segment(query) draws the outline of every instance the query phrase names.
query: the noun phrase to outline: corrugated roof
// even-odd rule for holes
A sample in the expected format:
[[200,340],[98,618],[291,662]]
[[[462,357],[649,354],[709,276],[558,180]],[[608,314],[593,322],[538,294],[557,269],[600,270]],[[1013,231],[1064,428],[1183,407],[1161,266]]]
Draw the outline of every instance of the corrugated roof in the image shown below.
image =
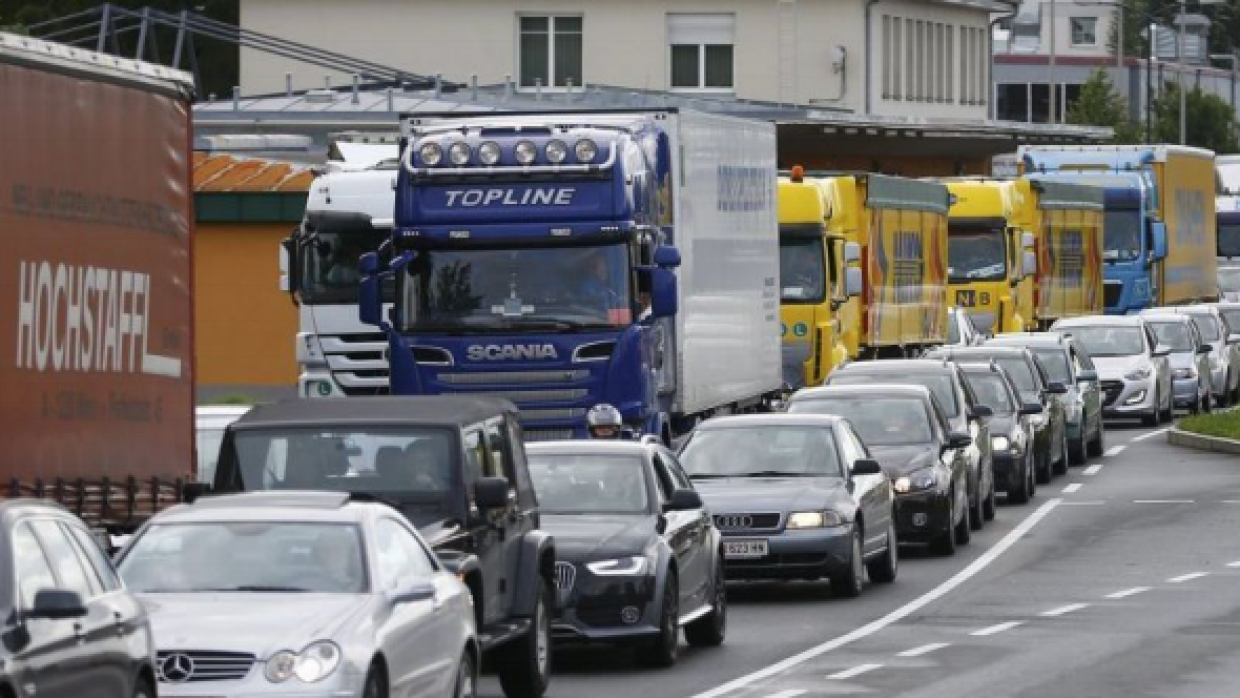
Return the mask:
[[195,152],[193,166],[193,184],[195,192],[307,192],[315,174],[309,165],[254,158],[245,158],[232,155]]

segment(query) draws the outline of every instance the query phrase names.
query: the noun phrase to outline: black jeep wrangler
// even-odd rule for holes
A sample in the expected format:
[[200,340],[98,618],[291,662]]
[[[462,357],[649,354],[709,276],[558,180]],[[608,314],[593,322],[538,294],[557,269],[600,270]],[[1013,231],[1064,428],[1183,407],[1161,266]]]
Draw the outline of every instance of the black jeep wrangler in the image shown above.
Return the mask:
[[256,408],[228,427],[211,491],[222,493],[258,490],[341,490],[393,505],[416,525],[444,563],[459,573],[473,592],[480,641],[509,698],[538,698],[549,684],[555,555],[552,537],[541,530],[515,406],[504,399],[455,397],[360,397],[335,400],[297,400]]

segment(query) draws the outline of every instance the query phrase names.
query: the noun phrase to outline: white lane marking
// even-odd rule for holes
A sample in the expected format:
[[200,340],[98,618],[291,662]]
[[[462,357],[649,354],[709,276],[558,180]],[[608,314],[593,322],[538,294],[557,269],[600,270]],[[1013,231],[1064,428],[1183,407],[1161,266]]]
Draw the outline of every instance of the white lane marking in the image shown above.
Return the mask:
[[1149,499],[1147,500],[1133,500],[1133,504],[1191,504],[1195,501],[1191,499]]
[[1106,595],[1105,598],[1112,599],[1120,599],[1149,591],[1152,587],[1136,587],[1119,591]]
[[1221,503],[1226,504],[1240,504],[1240,500],[1221,500]]
[[1064,500],[1053,497],[1039,507],[992,547],[955,575],[925,594],[886,615],[848,633],[822,643],[774,664],[693,696],[691,698],[717,698],[793,668],[824,654],[870,636],[907,617],[954,590],[982,571],[1033,529],[1044,518]]
[[1133,437],[1132,441],[1143,441],[1165,433],[1171,430],[1174,427],[1166,427],[1139,436]]
[[1104,452],[1104,456],[1109,457],[1113,457],[1118,455],[1126,449],[1126,445],[1116,445],[1118,446],[1113,446]]
[[1024,624],[1024,621],[1010,621],[974,631],[969,633],[971,636],[984,637],[993,635],[1010,630]]
[[1076,603],[1049,610],[1042,613],[1039,615],[1046,617],[1057,617],[1081,610],[1091,605],[1087,603]]
[[1230,568],[1240,568],[1240,561],[1237,561],[1229,563],[1226,566]]
[[806,689],[788,689],[765,697],[768,698],[794,698],[803,695],[809,691]]
[[1104,466],[1104,464],[1100,463],[1096,463],[1086,468],[1083,472],[1084,475],[1089,476],[1093,476],[1099,473]]
[[1064,505],[1081,506],[1092,506],[1103,505],[1107,503],[1106,500],[1070,500],[1062,502]]
[[1078,491],[1083,487],[1083,483],[1073,483],[1066,486],[1062,489],[1062,494],[1070,494],[1074,493]]
[[862,664],[840,672],[827,676],[828,679],[839,680],[846,680],[869,672],[881,668],[883,664],[872,663],[868,664]]
[[908,658],[922,656],[950,646],[950,643],[930,643],[898,653],[897,656]]
[[1167,579],[1167,582],[1177,584],[1208,576],[1209,572],[1194,572]]

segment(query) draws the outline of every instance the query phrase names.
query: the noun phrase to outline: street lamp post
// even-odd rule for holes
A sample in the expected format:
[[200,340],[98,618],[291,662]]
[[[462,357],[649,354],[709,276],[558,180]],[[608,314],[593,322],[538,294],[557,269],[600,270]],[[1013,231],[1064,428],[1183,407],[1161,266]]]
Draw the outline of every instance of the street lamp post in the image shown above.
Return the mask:
[[1056,70],[1057,47],[1056,42],[1056,0],[1049,0],[1049,45],[1048,75],[1049,91],[1049,123],[1054,124],[1058,122],[1057,98],[1058,88],[1055,74]]

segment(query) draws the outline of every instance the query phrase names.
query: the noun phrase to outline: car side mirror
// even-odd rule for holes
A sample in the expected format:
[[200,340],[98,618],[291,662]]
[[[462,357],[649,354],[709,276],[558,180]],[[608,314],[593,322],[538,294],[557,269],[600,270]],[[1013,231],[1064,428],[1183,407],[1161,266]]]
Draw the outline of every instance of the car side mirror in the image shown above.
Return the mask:
[[1164,344],[1158,344],[1154,349],[1152,353],[1152,357],[1165,357],[1169,356],[1171,352],[1170,347]]
[[881,475],[884,471],[879,462],[875,460],[866,458],[861,458],[854,461],[851,470],[852,476]]
[[1022,405],[1019,411],[1020,415],[1036,415],[1041,414],[1045,411],[1043,407],[1039,402],[1029,402]]
[[1068,391],[1067,387],[1061,382],[1051,382],[1047,385],[1046,392],[1049,394],[1066,394]]
[[954,449],[960,449],[968,447],[973,443],[973,439],[970,434],[963,432],[953,432],[948,436],[947,447]]
[[58,589],[44,589],[36,593],[33,606],[24,616],[30,619],[65,619],[80,618],[86,616],[88,612],[80,594],[74,591]]
[[980,405],[980,404],[973,407],[970,412],[970,418],[975,419],[989,418],[993,417],[994,413],[993,409],[986,405]]
[[696,490],[684,488],[674,490],[668,502],[663,509],[668,512],[677,511],[689,511],[702,508],[704,504],[700,495]]
[[212,485],[208,483],[196,482],[185,483],[182,489],[182,501],[187,504],[192,504],[198,499],[212,492]]
[[411,603],[433,599],[436,595],[436,586],[431,582],[421,581],[391,595],[391,599],[392,603],[397,605]]
[[1094,370],[1086,369],[1079,372],[1077,378],[1079,382],[1084,382],[1091,383],[1099,381],[1098,373]]
[[1197,349],[1197,354],[1207,354],[1212,353],[1213,349],[1210,345],[1206,344],[1201,344]]
[[482,477],[474,485],[474,497],[476,506],[481,510],[496,509],[501,509],[507,506],[508,502],[509,484],[505,477]]

